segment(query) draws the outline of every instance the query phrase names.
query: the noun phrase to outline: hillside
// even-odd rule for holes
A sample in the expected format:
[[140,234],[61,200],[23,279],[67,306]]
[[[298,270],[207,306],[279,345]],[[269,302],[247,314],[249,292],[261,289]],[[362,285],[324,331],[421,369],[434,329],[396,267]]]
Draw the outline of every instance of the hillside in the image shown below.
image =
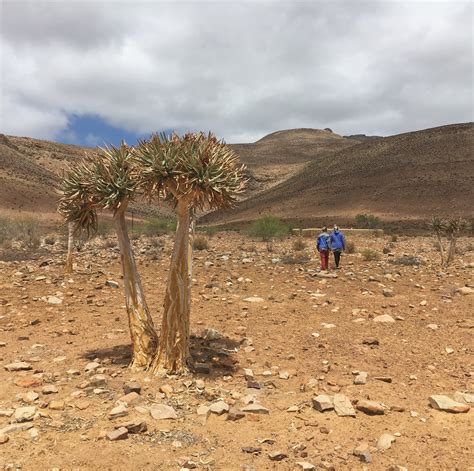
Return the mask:
[[357,213],[366,212],[375,214],[387,220],[425,220],[434,215],[462,214],[469,217],[473,217],[474,185],[474,127],[472,123],[445,126],[397,135],[381,139],[366,141],[344,149],[332,155],[325,155],[311,162],[295,175],[265,192],[242,202],[236,209],[222,213],[209,214],[202,220],[207,223],[247,221],[269,213],[288,219],[312,221],[335,217],[339,220],[352,220]]

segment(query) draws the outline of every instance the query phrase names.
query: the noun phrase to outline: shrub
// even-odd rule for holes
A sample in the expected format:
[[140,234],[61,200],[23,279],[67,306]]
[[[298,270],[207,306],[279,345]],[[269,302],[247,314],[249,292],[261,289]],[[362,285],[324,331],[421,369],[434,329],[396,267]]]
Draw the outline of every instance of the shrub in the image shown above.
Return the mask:
[[394,243],[398,241],[398,236],[396,235],[392,235],[391,238],[391,242]]
[[56,242],[56,236],[54,235],[47,235],[44,240],[45,244],[50,245],[54,245]]
[[273,240],[276,238],[281,238],[289,234],[291,228],[286,224],[282,222],[279,218],[269,215],[261,218],[255,221],[252,225],[249,231],[250,235],[261,238],[263,241],[267,242],[267,250],[272,252],[273,246]]
[[348,254],[352,254],[356,252],[356,247],[354,242],[350,241],[348,242],[346,242],[346,249],[345,249]]
[[418,266],[422,264],[422,262],[419,258],[412,256],[404,256],[395,259],[390,262],[396,265],[414,266]]
[[13,234],[13,223],[8,218],[0,217],[0,244],[2,244],[7,241],[8,241],[12,238]]
[[364,261],[372,261],[379,260],[380,256],[379,255],[375,250],[369,249],[363,249],[361,252]]
[[195,237],[193,241],[193,249],[196,250],[208,250],[209,246],[208,241],[205,237],[197,236],[199,237]]
[[116,240],[111,238],[108,238],[104,241],[103,248],[109,248],[107,249],[114,248],[117,246],[117,242]]
[[304,250],[307,246],[306,242],[300,237],[298,237],[298,238],[294,240],[292,246],[294,251],[300,251]]
[[96,235],[99,236],[106,237],[112,233],[114,232],[113,221],[107,219],[101,218],[99,218],[98,223]]
[[143,230],[146,235],[151,236],[157,236],[165,234],[170,232],[174,232],[176,229],[176,220],[169,218],[156,217],[146,220]]
[[26,218],[19,220],[16,224],[16,237],[22,242],[24,246],[31,249],[35,249],[39,247],[40,243],[40,238],[38,233],[39,229],[37,221],[31,218]]
[[307,255],[302,253],[297,253],[299,254],[294,254],[286,255],[282,257],[282,263],[285,264],[303,264],[307,263],[311,260],[310,259]]
[[358,214],[355,218],[356,226],[359,228],[374,229],[380,227],[380,219],[377,217],[373,215],[369,214]]

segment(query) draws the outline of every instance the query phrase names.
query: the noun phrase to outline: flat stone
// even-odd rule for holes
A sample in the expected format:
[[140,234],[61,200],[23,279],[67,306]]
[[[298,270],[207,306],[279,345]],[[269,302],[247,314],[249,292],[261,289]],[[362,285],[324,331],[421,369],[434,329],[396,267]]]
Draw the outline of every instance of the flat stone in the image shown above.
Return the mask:
[[218,415],[221,415],[226,412],[229,411],[229,406],[226,402],[222,401],[220,401],[213,403],[209,408],[210,412],[214,413]]
[[176,420],[178,417],[173,407],[163,404],[154,404],[150,409],[151,416],[157,420]]
[[42,379],[38,378],[31,377],[27,378],[17,378],[14,382],[14,384],[20,387],[29,388],[41,386],[42,382]]
[[140,401],[141,397],[138,393],[134,392],[131,392],[119,398],[116,402],[116,404],[121,404],[130,405],[135,404]]
[[88,385],[92,387],[98,388],[102,388],[106,386],[107,384],[107,377],[104,375],[100,374],[96,374],[91,377],[88,382]]
[[0,417],[11,417],[14,413],[15,412],[14,409],[0,409]]
[[32,367],[29,363],[25,362],[14,362],[4,366],[5,369],[10,372],[21,371],[31,370],[33,368]]
[[371,337],[364,339],[362,343],[366,345],[374,346],[378,346],[379,344],[379,340],[375,338]]
[[254,296],[250,297],[243,299],[244,302],[253,303],[260,303],[265,301],[264,298],[262,298],[257,296]]
[[197,408],[197,414],[200,416],[208,417],[210,414],[210,409],[208,406],[202,405]]
[[119,289],[119,283],[115,281],[111,280],[106,280],[105,285],[109,287],[117,289],[118,287]]
[[355,378],[354,379],[353,383],[356,385],[365,385],[367,381],[368,373],[366,372],[359,372]]
[[353,407],[349,399],[345,395],[341,394],[335,394],[333,400],[334,408],[337,415],[342,417],[345,416],[349,416],[356,417],[356,412]]
[[428,324],[426,327],[434,331],[434,330],[438,330],[439,326],[436,324]]
[[0,434],[0,444],[4,444],[8,442],[9,441],[9,437],[8,436],[4,434]]
[[316,466],[311,463],[302,461],[298,462],[296,462],[296,465],[304,471],[312,471],[316,469]]
[[16,422],[20,423],[21,422],[32,421],[36,413],[36,407],[32,406],[26,406],[24,407],[20,407],[15,410],[14,418]]
[[456,290],[459,294],[464,295],[470,295],[474,294],[474,289],[469,287],[461,287]]
[[245,417],[245,413],[238,409],[231,406],[227,415],[226,420],[233,421],[237,421]]
[[474,394],[459,392],[458,390],[453,396],[454,400],[461,403],[472,404],[474,404]]
[[101,364],[97,362],[89,362],[84,368],[86,372],[89,372],[94,371],[98,368],[101,367]]
[[269,459],[273,461],[281,461],[287,458],[289,456],[284,453],[280,451],[274,451],[276,452],[272,452],[268,453]]
[[114,430],[107,433],[106,436],[107,440],[113,441],[125,439],[128,437],[128,432],[127,428],[123,427]]
[[437,410],[444,411],[452,413],[464,413],[469,411],[470,407],[469,405],[465,403],[457,402],[453,400],[447,396],[441,395],[433,395],[429,397],[429,403],[431,407]]
[[145,432],[147,431],[147,424],[145,421],[135,420],[134,420],[122,423],[115,426],[116,429],[122,428],[126,428],[129,433],[133,434]]
[[396,437],[390,434],[386,433],[383,433],[379,438],[376,443],[376,447],[379,451],[383,451],[389,449],[394,441],[396,440]]
[[15,433],[15,432],[27,430],[33,427],[32,423],[25,422],[27,423],[17,423],[11,424],[1,429],[0,430],[0,435],[7,435],[11,433]]
[[393,290],[386,288],[382,291],[384,297],[393,297],[394,295],[394,294]]
[[335,279],[338,277],[336,273],[322,272],[317,272],[313,274],[313,277],[316,277],[330,279]]
[[378,380],[387,383],[392,383],[392,377],[386,376],[377,376],[373,378],[376,380]]
[[368,415],[383,415],[385,411],[384,408],[379,402],[367,400],[360,400],[357,404],[356,406],[357,410],[361,411]]
[[39,394],[34,391],[28,391],[27,393],[21,394],[18,396],[22,398],[20,399],[27,403],[33,403],[39,398]]
[[52,400],[51,402],[50,400],[48,407],[52,410],[63,410],[65,407],[65,401],[61,400]]
[[117,406],[110,411],[108,415],[110,419],[121,417],[128,415],[128,409],[126,405],[126,404],[121,403],[121,404]]
[[322,394],[312,398],[312,402],[313,408],[321,412],[334,409],[334,405],[332,400],[330,396]]
[[256,403],[252,403],[242,408],[242,412],[257,414],[269,414],[269,409],[266,408],[260,404]]
[[55,305],[59,305],[63,303],[63,300],[60,298],[56,296],[49,296],[45,299],[47,299],[47,303],[50,304]]
[[140,384],[137,382],[128,382],[124,384],[122,389],[123,389],[125,395],[134,392],[138,394],[140,394],[142,389]]
[[381,323],[394,323],[395,321],[395,319],[389,315],[387,314],[383,314],[385,315],[376,316],[373,320],[374,322]]
[[45,394],[45,395],[58,393],[58,389],[55,385],[49,384],[47,385],[45,385],[42,389],[42,393]]
[[369,449],[369,444],[364,442],[363,442],[356,447],[353,452],[354,456],[357,456],[363,462],[367,463],[371,463],[372,462],[372,458]]

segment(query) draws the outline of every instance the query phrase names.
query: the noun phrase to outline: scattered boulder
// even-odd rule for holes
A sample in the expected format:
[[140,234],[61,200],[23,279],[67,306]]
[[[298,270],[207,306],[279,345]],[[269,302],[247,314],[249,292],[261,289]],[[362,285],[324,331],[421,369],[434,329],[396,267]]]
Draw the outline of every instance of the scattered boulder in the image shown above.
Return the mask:
[[337,415],[342,417],[346,416],[350,416],[354,417],[356,416],[356,412],[352,405],[350,400],[346,396],[342,394],[335,394],[333,398],[334,409],[335,409]]
[[379,402],[367,400],[359,400],[356,406],[356,409],[368,415],[383,415],[385,411],[384,407]]
[[312,402],[313,408],[321,412],[334,409],[334,405],[332,400],[330,396],[322,394],[312,398]]
[[176,420],[178,417],[176,412],[173,407],[163,404],[154,404],[150,409],[151,416],[157,420]]
[[107,440],[112,441],[122,440],[127,438],[129,433],[126,427],[121,427],[108,432],[106,435]]
[[391,316],[387,314],[383,314],[385,315],[382,315],[374,317],[373,321],[379,323],[394,323],[395,321],[395,319]]
[[31,370],[32,368],[31,364],[30,364],[26,362],[15,362],[5,365],[4,368],[8,371],[13,372],[18,371],[22,371]]
[[392,444],[396,439],[396,437],[390,434],[386,433],[383,433],[379,438],[376,443],[376,448],[380,451],[384,451],[390,448]]
[[444,411],[452,413],[465,413],[469,411],[470,407],[468,404],[459,402],[453,400],[447,396],[443,395],[433,395],[429,397],[429,403],[431,407],[437,410]]

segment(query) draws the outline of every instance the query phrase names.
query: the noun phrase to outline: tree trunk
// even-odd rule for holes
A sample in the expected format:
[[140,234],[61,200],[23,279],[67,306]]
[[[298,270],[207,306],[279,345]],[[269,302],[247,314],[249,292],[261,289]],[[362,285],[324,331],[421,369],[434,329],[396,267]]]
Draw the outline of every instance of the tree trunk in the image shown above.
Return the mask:
[[447,257],[446,262],[446,266],[450,265],[453,260],[454,260],[456,247],[456,237],[453,235],[452,235],[449,240],[448,256]]
[[189,342],[189,324],[191,299],[190,295],[191,269],[190,231],[191,227],[189,203],[181,198],[178,202],[177,212],[178,220],[175,243],[171,261],[168,283],[165,295],[159,350],[151,366],[152,371],[156,374],[182,374],[187,372],[190,359]]
[[147,369],[156,352],[158,344],[158,339],[150,313],[143,292],[140,277],[137,270],[136,264],[126,226],[125,216],[126,204],[115,213],[116,228],[121,257],[126,305],[133,351],[132,361],[130,367],[135,370]]
[[65,267],[65,273],[69,274],[73,272],[73,259],[74,237],[74,223],[69,221],[68,226],[68,238],[67,255]]
[[436,233],[439,245],[440,256],[441,258],[441,265],[444,266],[445,264],[445,260],[444,249],[442,240],[441,235],[440,233]]

